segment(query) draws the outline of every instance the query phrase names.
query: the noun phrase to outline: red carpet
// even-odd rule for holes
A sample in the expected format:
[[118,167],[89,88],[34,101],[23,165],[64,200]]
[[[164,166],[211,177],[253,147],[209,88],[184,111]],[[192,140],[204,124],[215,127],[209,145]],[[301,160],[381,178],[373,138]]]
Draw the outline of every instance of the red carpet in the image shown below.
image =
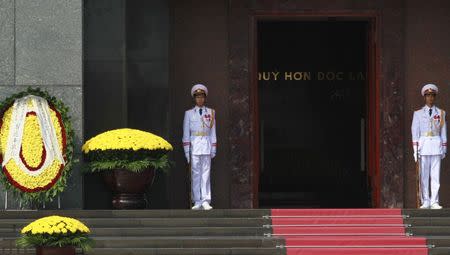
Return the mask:
[[277,226],[273,228],[273,234],[276,235],[287,236],[318,235],[343,235],[358,236],[362,235],[391,236],[405,236],[405,231],[403,227],[351,227],[343,226],[339,227],[331,226],[315,226],[311,227],[307,226],[301,227],[291,227]]
[[317,246],[321,245],[326,246],[362,246],[366,245],[375,246],[380,246],[384,245],[388,246],[403,245],[426,245],[426,238],[399,236],[392,237],[390,236],[311,236],[305,236],[301,237],[288,237],[286,240],[286,246]]
[[402,217],[398,217],[394,218],[272,218],[272,225],[292,225],[296,224],[303,225],[316,225],[314,224],[322,225],[326,224],[337,225],[368,225],[372,226],[377,225],[403,225],[403,221]]
[[428,248],[306,248],[300,249],[302,248],[287,248],[287,255],[424,255],[428,254]]
[[401,217],[401,209],[272,209],[272,216],[312,216],[316,217],[325,216],[354,216],[358,217],[365,216],[367,217],[368,215],[373,216],[382,217],[380,216],[387,217]]
[[413,237],[406,236],[403,220],[400,209],[272,209],[272,227],[273,235],[284,237],[286,241],[286,249],[288,255],[427,255],[428,251],[425,238]]

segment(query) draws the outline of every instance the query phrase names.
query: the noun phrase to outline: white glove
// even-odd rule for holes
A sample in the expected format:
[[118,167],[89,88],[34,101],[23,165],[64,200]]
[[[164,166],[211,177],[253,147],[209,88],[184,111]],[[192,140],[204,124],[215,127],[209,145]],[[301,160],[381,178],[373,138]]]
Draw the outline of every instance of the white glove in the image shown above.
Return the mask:
[[444,153],[442,154],[441,155],[441,159],[444,159],[446,156],[446,154]]
[[188,152],[184,154],[186,155],[185,156],[188,164],[190,163],[190,153]]
[[413,151],[414,161],[416,162],[418,161],[418,157],[420,157],[418,154],[418,146],[416,145],[413,146]]
[[217,154],[213,152],[212,154],[211,152],[211,158],[214,158],[216,155]]

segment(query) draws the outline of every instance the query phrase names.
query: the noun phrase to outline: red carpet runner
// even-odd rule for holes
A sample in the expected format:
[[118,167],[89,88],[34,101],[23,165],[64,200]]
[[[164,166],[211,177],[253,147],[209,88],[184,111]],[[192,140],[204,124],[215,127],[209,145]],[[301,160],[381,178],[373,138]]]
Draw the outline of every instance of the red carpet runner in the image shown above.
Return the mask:
[[272,225],[273,235],[284,237],[286,241],[286,249],[288,255],[427,255],[428,251],[425,238],[415,237],[408,237],[405,233],[405,227],[400,209],[272,209]]

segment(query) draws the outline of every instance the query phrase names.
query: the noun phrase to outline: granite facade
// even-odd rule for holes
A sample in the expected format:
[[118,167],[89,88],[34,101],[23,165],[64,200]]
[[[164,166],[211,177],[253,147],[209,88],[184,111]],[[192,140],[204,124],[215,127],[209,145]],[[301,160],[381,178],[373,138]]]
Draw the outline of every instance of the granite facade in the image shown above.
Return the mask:
[[376,64],[382,67],[379,73],[380,113],[380,153],[379,157],[380,165],[379,180],[381,189],[380,194],[380,207],[403,207],[404,193],[404,159],[404,147],[402,142],[405,138],[403,127],[404,123],[403,106],[404,95],[403,86],[404,79],[403,74],[404,6],[402,1],[279,1],[275,0],[257,1],[238,1],[230,0],[229,21],[230,28],[229,49],[230,92],[229,101],[231,115],[229,140],[231,141],[231,199],[233,208],[250,208],[254,206],[253,187],[255,180],[252,169],[254,164],[252,154],[254,143],[254,129],[251,125],[254,114],[251,112],[250,70],[252,64],[251,53],[252,48],[250,38],[251,33],[250,18],[256,13],[278,13],[286,16],[299,14],[330,13],[329,15],[345,13],[350,15],[365,13],[376,13],[378,26],[377,33],[377,41],[380,51]]
[[[169,1],[169,19],[159,17],[160,12],[144,19],[154,31],[162,32],[163,42],[154,34],[138,35],[147,31],[142,21],[134,19],[121,11],[126,5],[123,0],[87,2],[90,12],[83,13],[83,0],[45,0],[34,2],[23,0],[0,0],[0,99],[31,86],[45,89],[65,102],[70,108],[76,135],[76,152],[80,149],[83,139],[83,121],[87,116],[86,135],[90,136],[105,129],[127,125],[129,116],[122,105],[127,103],[121,89],[111,92],[104,105],[96,107],[86,104],[92,111],[90,117],[84,114],[83,107],[84,92],[93,97],[102,91],[111,90],[111,84],[116,84],[118,88],[129,82],[157,88],[164,87],[160,94],[154,92],[146,94],[135,88],[127,92],[144,98],[155,96],[159,99],[168,96],[167,116],[161,117],[162,124],[150,122],[142,126],[162,131],[174,145],[173,159],[177,163],[160,184],[162,202],[154,207],[187,208],[188,193],[186,167],[180,142],[182,113],[191,105],[189,90],[193,83],[202,81],[211,88],[210,105],[218,111],[218,130],[220,145],[217,157],[214,161],[212,174],[214,207],[219,208],[253,208],[257,196],[254,192],[257,178],[254,174],[255,128],[252,124],[255,117],[250,78],[252,74],[252,15],[263,12],[290,15],[298,14],[337,13],[355,14],[368,13],[376,16],[376,47],[379,51],[375,64],[379,67],[377,80],[379,85],[379,153],[377,159],[379,166],[379,207],[414,207],[415,188],[414,167],[411,156],[409,128],[413,110],[422,104],[418,91],[424,82],[434,82],[440,85],[443,96],[438,99],[441,107],[448,110],[449,76],[448,44],[450,39],[443,31],[450,25],[448,12],[450,5],[438,0],[429,0],[425,9],[423,1],[379,0],[362,1],[348,0],[331,1],[327,0],[223,0],[217,1],[203,0]],[[62,208],[83,208],[83,183],[80,172],[81,165],[76,165],[67,191],[62,196]],[[445,159],[443,166],[441,193],[444,207],[450,195],[445,186],[450,177]],[[125,41],[125,22],[141,24],[139,32]],[[83,45],[83,14],[87,24],[95,22],[94,26],[86,27],[92,38],[88,45]],[[86,77],[96,86],[83,88],[83,48],[85,52]],[[127,43],[129,47],[130,64],[126,69],[123,63]],[[15,209],[20,207],[14,198],[8,197],[8,208]],[[4,206],[5,193],[0,188],[0,211]],[[163,26],[152,27],[154,19],[166,22]],[[96,115],[103,115],[101,123],[92,122]],[[162,51],[152,51],[148,44],[153,44]],[[125,76],[132,69],[136,71],[133,78]],[[153,109],[148,108],[145,114],[152,115]],[[128,9],[140,8],[133,3]],[[158,54],[168,51],[167,56],[162,57]],[[168,71],[162,70],[160,66],[168,66]],[[55,202],[47,207],[56,207]],[[103,33],[95,33],[101,28]]]
[[[75,152],[80,152],[83,139],[83,121],[82,52],[82,1],[54,0],[35,1],[15,0],[1,0],[0,6],[0,100],[18,92],[25,90],[28,86],[37,87],[47,91],[54,96],[62,100],[70,109],[69,113],[72,119],[72,123],[75,133]],[[75,164],[70,177],[66,191],[60,197],[61,207],[66,209],[75,208],[82,208],[82,181],[80,164]],[[24,208],[10,193],[8,197],[0,186],[0,210],[7,206],[8,209],[15,209]],[[54,208],[58,207],[57,201],[39,207]],[[80,153],[76,153],[73,157],[80,159]],[[9,203],[4,203],[7,196]]]
[[14,68],[15,64],[14,39],[14,0],[1,0],[0,3],[0,68],[0,84],[14,84]]

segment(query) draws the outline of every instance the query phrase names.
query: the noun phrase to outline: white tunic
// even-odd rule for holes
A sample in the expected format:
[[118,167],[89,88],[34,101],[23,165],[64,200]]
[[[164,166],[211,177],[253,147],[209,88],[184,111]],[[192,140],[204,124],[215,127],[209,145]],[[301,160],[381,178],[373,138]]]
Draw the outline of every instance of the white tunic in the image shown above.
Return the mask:
[[418,151],[420,155],[438,155],[445,154],[447,149],[446,123],[445,119],[446,115],[444,111],[436,107],[435,106],[431,107],[432,113],[430,117],[429,112],[430,108],[428,106],[424,106],[423,108],[414,112],[412,126],[411,126],[413,146],[418,146]]
[[186,154],[190,152],[191,155],[209,155],[216,153],[217,140],[216,142],[216,129],[215,112],[212,108],[202,107],[202,112],[200,116],[200,109],[197,105],[194,108],[186,111],[185,113],[183,125],[183,144],[184,150]]

